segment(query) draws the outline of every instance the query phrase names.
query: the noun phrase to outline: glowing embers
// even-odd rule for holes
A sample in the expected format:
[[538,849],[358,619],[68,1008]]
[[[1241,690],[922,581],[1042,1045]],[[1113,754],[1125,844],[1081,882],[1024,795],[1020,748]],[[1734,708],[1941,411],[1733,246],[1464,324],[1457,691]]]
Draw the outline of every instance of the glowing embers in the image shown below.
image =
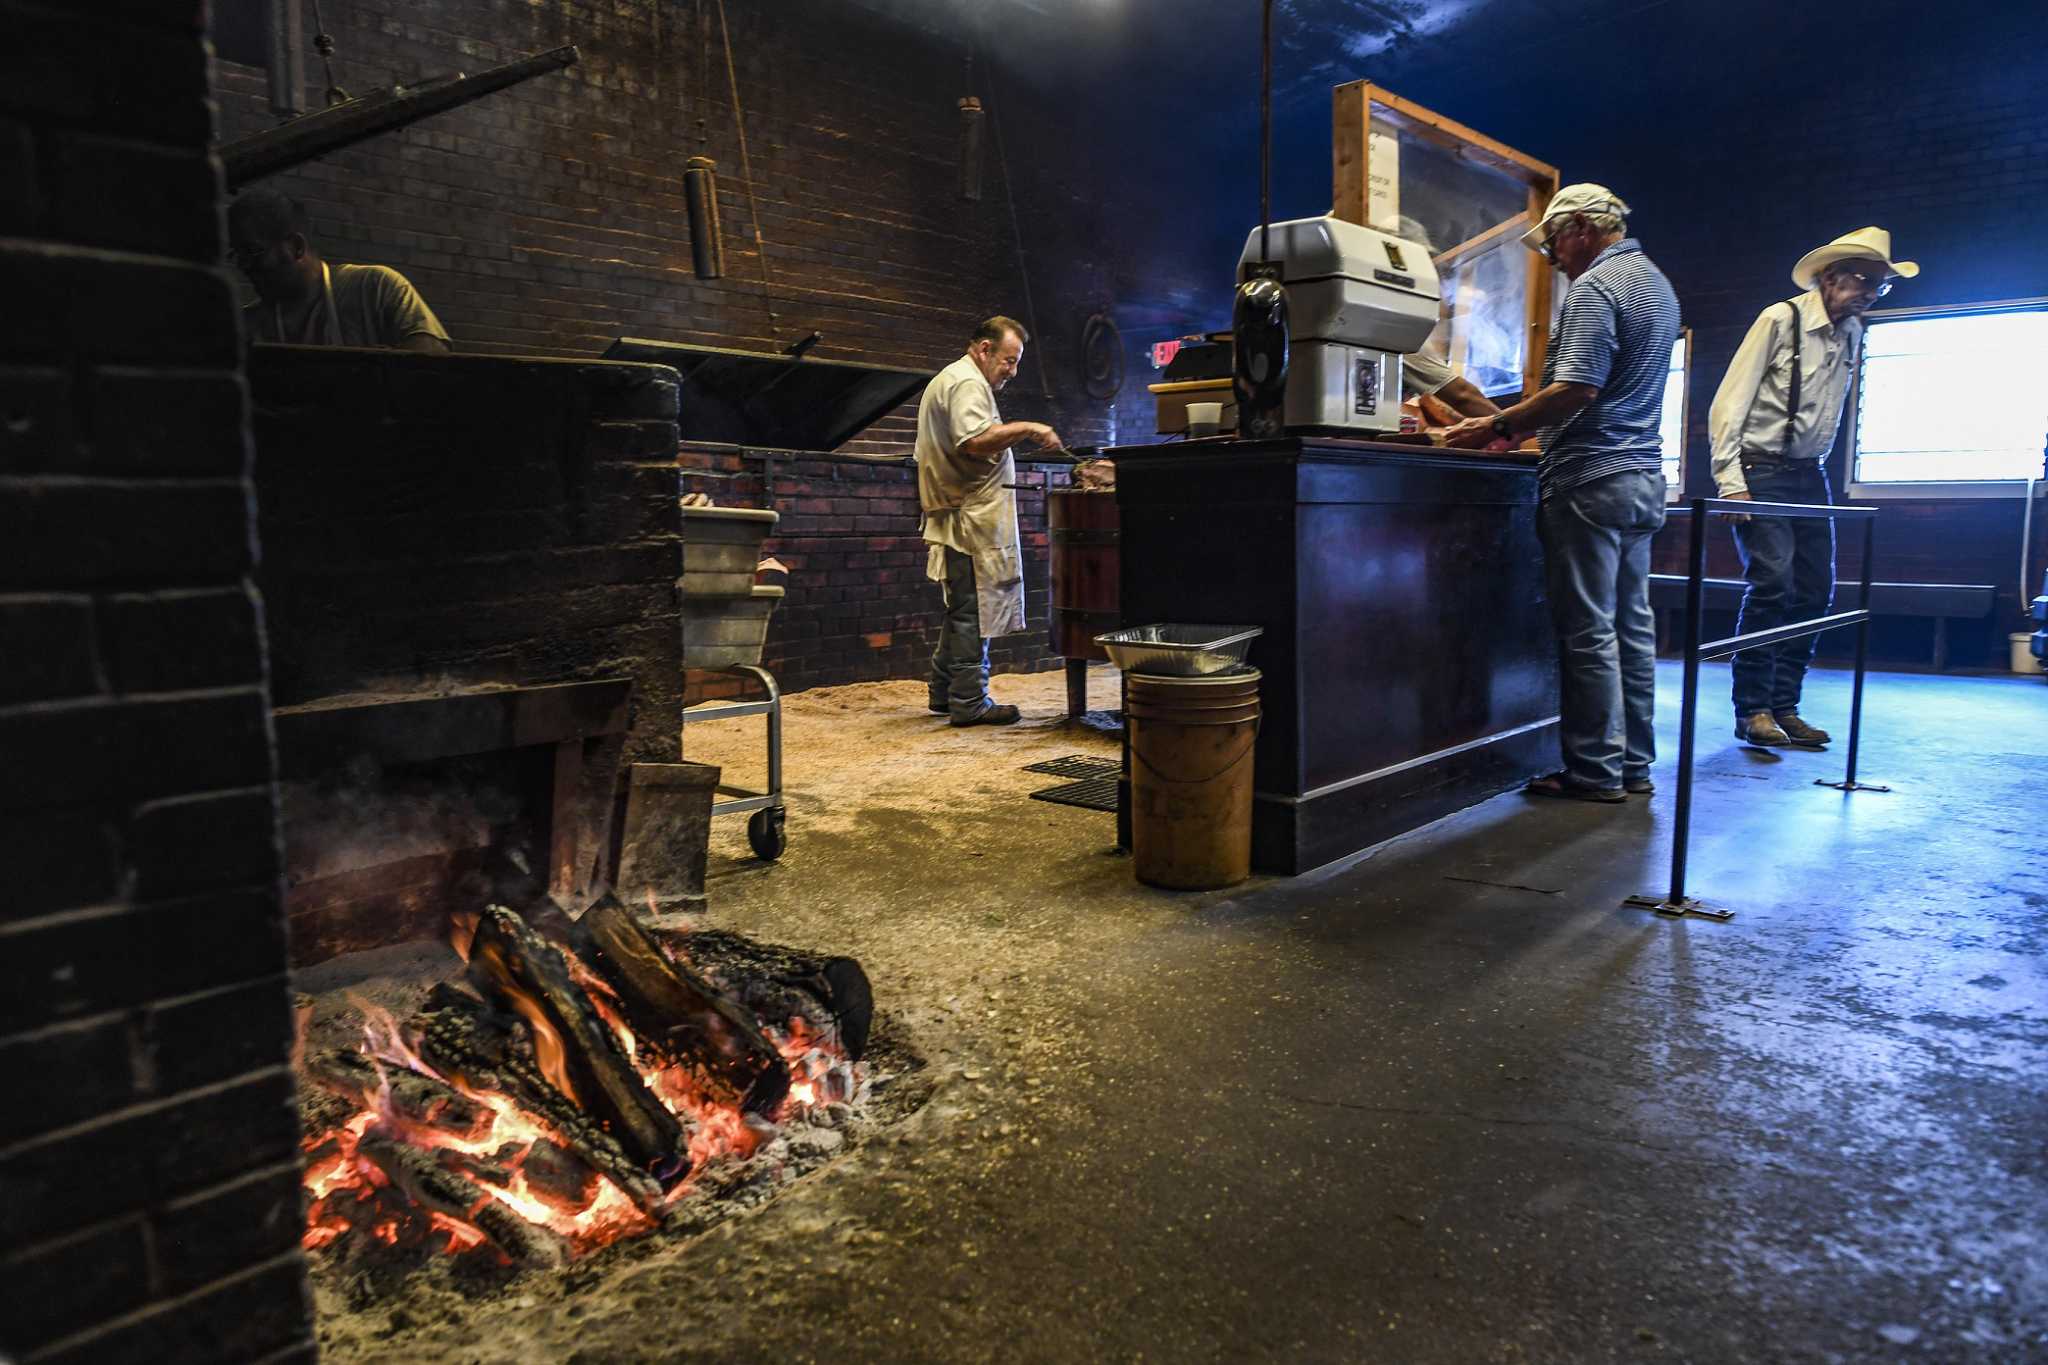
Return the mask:
[[[661,1225],[678,1203],[703,1184],[728,1189],[790,1149],[782,1130],[839,1126],[866,1096],[857,1059],[867,1034],[866,981],[836,1000],[825,973],[849,983],[846,959],[821,959],[727,935],[707,935],[692,963],[612,902],[601,902],[577,922],[545,904],[526,918],[495,906],[457,926],[451,939],[467,959],[470,991],[440,983],[405,1024],[362,1000],[363,1040],[356,1048],[311,1054],[303,1063],[305,1077],[352,1112],[306,1139],[307,1248],[334,1258],[412,1251],[485,1255],[521,1264],[556,1264]],[[761,975],[762,963],[779,964],[779,978]]]

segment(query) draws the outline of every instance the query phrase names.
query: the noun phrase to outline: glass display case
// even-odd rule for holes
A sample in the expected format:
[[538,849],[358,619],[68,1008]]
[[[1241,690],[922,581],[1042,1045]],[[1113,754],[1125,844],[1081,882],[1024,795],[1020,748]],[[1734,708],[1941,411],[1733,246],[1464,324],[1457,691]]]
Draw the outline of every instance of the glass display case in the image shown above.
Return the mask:
[[1423,243],[1435,259],[1443,290],[1443,319],[1426,346],[1491,398],[1504,399],[1537,387],[1560,287],[1544,258],[1520,245],[1519,236],[1542,212],[1558,185],[1557,169],[1368,82],[1341,84],[1334,92],[1333,214]]

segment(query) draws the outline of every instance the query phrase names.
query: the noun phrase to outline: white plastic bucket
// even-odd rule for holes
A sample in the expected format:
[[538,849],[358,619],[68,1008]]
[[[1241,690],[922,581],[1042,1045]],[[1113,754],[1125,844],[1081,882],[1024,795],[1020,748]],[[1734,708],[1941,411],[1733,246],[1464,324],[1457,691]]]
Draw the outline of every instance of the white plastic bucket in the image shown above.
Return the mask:
[[2017,631],[2009,636],[2011,671],[2017,674],[2038,675],[2044,671],[2042,662],[2031,653],[2031,634]]

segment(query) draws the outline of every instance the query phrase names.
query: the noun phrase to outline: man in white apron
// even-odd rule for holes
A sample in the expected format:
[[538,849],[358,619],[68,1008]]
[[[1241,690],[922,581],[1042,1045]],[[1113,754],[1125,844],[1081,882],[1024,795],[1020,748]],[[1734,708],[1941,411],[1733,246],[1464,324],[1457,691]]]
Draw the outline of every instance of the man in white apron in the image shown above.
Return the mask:
[[1011,724],[1020,718],[1016,706],[996,704],[988,694],[988,638],[1025,630],[1021,548],[1013,486],[1017,479],[1010,448],[1028,442],[1040,448],[1058,448],[1061,440],[1051,426],[1031,421],[1002,422],[993,395],[1015,375],[1028,334],[1016,320],[997,315],[979,325],[964,355],[933,377],[921,400],[915,447],[925,542],[929,545],[927,576],[944,588],[945,614],[929,677],[929,709],[948,716],[952,725]]
[[245,326],[251,341],[330,346],[377,347],[446,353],[450,348],[448,333],[411,283],[400,272],[382,265],[328,265],[308,239],[305,209],[296,201],[268,190],[251,190],[239,196],[228,209],[230,256],[259,294],[258,300],[244,310]]

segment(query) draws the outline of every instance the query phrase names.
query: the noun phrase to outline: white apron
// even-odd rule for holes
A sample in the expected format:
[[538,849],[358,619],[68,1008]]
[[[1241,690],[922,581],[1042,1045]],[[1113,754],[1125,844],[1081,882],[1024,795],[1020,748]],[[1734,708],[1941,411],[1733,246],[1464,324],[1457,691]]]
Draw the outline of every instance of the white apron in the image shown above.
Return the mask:
[[924,538],[929,544],[927,577],[942,584],[946,581],[945,552],[948,548],[971,557],[975,573],[980,634],[986,639],[1025,630],[1021,545],[1014,493],[1007,486],[1016,484],[1015,462],[1007,451],[990,466],[981,458],[961,455],[960,444],[1000,421],[989,386],[970,356],[962,356],[937,374],[921,399],[916,453]]
[[1020,535],[1014,493],[1001,485],[1015,482],[1014,461],[1006,453],[988,487],[968,493],[959,509],[927,511],[925,537],[930,543],[926,575],[936,582],[945,582],[945,552],[948,547],[970,556],[974,566],[980,634],[987,639],[1026,630]]

